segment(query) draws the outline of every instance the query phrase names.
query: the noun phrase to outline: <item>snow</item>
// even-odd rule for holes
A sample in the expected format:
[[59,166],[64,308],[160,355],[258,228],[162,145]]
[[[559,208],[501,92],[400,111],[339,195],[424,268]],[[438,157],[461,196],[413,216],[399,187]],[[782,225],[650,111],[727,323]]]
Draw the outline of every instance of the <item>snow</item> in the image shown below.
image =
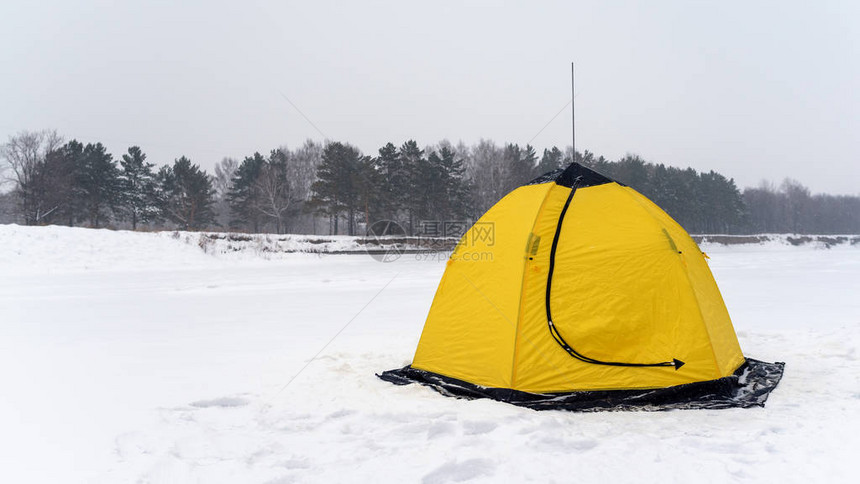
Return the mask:
[[[553,411],[538,412],[495,402],[450,399],[418,385],[398,387],[377,379],[373,373],[409,364],[445,260],[409,254],[392,263],[381,263],[368,256],[283,253],[271,258],[269,251],[205,251],[196,234],[114,232],[103,230],[0,225],[0,482],[368,482],[488,482],[724,481],[851,482],[860,445],[860,247],[846,244],[827,249],[814,245],[796,247],[772,241],[756,245],[703,245],[732,316],[746,356],[787,363],[784,378],[764,408],[723,410],[578,414]],[[336,243],[349,248],[353,242],[342,238]]]

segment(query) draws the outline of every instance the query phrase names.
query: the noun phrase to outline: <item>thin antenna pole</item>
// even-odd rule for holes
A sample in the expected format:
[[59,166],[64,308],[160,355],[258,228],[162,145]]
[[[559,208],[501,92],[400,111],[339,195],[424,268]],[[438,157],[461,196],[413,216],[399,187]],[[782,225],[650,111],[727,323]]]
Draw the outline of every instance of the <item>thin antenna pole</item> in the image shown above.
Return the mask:
[[571,102],[572,136],[572,161],[576,163],[575,136],[575,79],[574,64],[572,61],[571,66],[571,88],[572,98]]

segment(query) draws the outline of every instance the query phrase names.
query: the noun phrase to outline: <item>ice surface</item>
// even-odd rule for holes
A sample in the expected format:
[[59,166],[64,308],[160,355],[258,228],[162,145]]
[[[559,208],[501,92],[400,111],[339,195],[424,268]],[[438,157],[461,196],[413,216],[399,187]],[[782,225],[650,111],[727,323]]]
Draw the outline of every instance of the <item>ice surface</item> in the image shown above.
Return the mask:
[[768,361],[787,361],[785,376],[763,409],[581,414],[550,411],[540,412],[489,401],[458,401],[417,385],[398,387],[375,378],[374,373],[409,363],[445,262],[407,255],[388,265],[363,255],[287,254],[270,261],[256,253],[224,254],[205,252],[191,234],[117,232],[49,227],[0,226],[0,482],[370,482],[382,479],[393,482],[631,482],[783,482],[852,482],[860,445],[860,247],[796,247],[777,243],[749,246],[705,246],[746,355]]

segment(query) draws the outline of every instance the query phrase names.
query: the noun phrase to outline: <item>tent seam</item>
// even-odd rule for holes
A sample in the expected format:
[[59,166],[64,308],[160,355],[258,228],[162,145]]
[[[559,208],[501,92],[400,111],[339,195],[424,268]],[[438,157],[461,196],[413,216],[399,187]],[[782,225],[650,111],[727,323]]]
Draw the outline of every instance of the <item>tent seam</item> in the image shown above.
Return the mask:
[[[528,249],[523,259],[517,316],[515,328],[515,338],[511,364],[511,388],[515,390],[517,372],[516,372],[519,342],[520,338],[520,325],[523,315],[524,294],[526,285],[526,277],[528,270]],[[539,220],[540,220],[553,187],[551,186],[547,191],[534,218],[530,234],[534,234]],[[554,181],[546,183],[555,183]]]
[[[701,304],[697,295],[686,266],[680,260],[680,258],[676,258],[681,267],[693,297],[696,302],[696,309],[700,316],[700,320],[708,337],[708,345],[711,351],[717,375],[722,375],[718,359],[713,345],[711,332],[702,312]],[[629,189],[624,191],[648,216],[652,220],[661,228],[665,229],[660,221],[656,219],[640,200],[633,196],[628,190],[634,190],[629,187],[621,187]]]

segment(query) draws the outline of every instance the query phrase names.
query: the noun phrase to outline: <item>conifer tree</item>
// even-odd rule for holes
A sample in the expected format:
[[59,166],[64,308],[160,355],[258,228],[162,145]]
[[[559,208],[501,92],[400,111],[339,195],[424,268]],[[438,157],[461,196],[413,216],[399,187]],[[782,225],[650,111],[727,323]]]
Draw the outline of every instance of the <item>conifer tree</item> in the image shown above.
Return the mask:
[[427,180],[423,178],[428,172],[424,155],[424,151],[419,148],[416,141],[408,140],[401,146],[399,155],[402,162],[402,168],[404,176],[404,181],[399,201],[406,211],[408,223],[408,231],[410,235],[414,235],[415,219],[426,203]]
[[447,147],[442,147],[439,153],[440,164],[445,177],[444,184],[444,205],[443,220],[458,221],[468,215],[468,202],[469,185],[465,177],[465,167],[462,158],[457,157],[455,152]]
[[76,140],[71,140],[62,147],[58,152],[61,158],[58,162],[59,168],[66,180],[66,188],[63,194],[64,203],[60,210],[60,217],[69,227],[83,221],[86,217],[84,206],[84,195],[80,182],[81,174],[84,164],[84,145]]
[[362,156],[357,149],[349,145],[337,142],[333,142],[326,146],[322,154],[322,160],[317,172],[317,180],[312,186],[313,195],[311,200],[311,204],[317,212],[328,215],[332,223],[332,230],[333,234],[338,234],[338,224],[341,214],[346,214],[349,235],[355,235],[355,217],[360,208],[362,189],[361,185],[364,167],[370,165],[369,159]]
[[526,175],[523,184],[540,175],[540,173],[536,173],[536,167],[538,162],[538,158],[534,147],[528,144],[523,149],[520,163],[521,165],[522,175]]
[[232,181],[231,187],[227,195],[233,217],[231,225],[238,227],[244,226],[254,232],[259,232],[262,218],[258,209],[262,196],[257,183],[266,161],[259,152],[255,152],[253,156],[244,159],[236,171]]
[[545,173],[564,167],[564,154],[556,147],[554,146],[550,149],[545,149],[537,168],[538,176]]
[[508,191],[512,190],[528,182],[538,175],[535,175],[536,167],[536,154],[532,146],[527,145],[525,149],[521,148],[516,144],[507,144],[504,149],[503,154],[504,161],[508,166],[509,179],[508,184]]
[[378,176],[379,183],[378,188],[379,193],[378,199],[381,216],[391,220],[396,220],[402,207],[403,198],[402,194],[407,191],[407,178],[400,155],[396,146],[390,142],[378,150],[379,156],[373,159],[374,168]]
[[168,165],[161,167],[156,177],[159,185],[159,201],[164,217],[186,230],[196,230],[204,228],[214,220],[212,205],[214,201],[214,191],[211,177],[184,156],[176,160],[172,166]]
[[444,219],[446,188],[446,175],[441,163],[441,158],[434,150],[425,158],[419,158],[415,167],[418,181],[412,193],[414,204],[415,215],[420,219],[431,221],[439,221]]
[[119,205],[123,216],[131,221],[133,230],[136,230],[138,223],[145,223],[151,221],[158,213],[157,201],[155,197],[155,176],[153,170],[154,164],[146,162],[146,156],[138,146],[131,146],[120,160],[121,170],[118,176],[120,192]]
[[119,184],[119,172],[111,154],[107,153],[106,148],[100,143],[93,144],[89,143],[83,148],[82,157],[82,162],[79,166],[76,175],[79,190],[84,211],[91,227],[98,228],[107,217],[109,211],[115,211],[119,200],[120,189]]
[[382,219],[387,211],[386,204],[386,195],[384,191],[385,179],[383,173],[379,168],[377,159],[367,156],[363,156],[359,158],[357,174],[358,198],[358,211],[364,223],[366,228],[376,221]]

